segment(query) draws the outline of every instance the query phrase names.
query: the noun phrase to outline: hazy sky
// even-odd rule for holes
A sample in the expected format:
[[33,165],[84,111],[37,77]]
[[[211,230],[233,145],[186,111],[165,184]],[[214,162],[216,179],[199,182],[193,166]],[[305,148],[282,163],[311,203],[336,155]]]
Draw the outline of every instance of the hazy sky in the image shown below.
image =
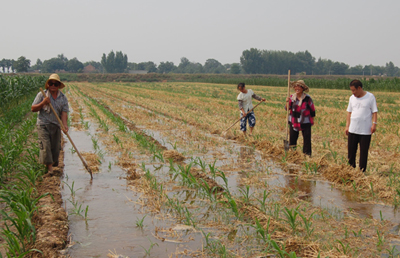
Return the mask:
[[241,1],[235,0],[115,0],[111,1],[93,0],[1,0],[0,16],[2,21],[1,25],[0,58],[13,59],[23,56],[31,60],[31,65],[36,64],[36,59],[47,60],[62,53],[69,59],[76,57],[83,62],[93,60],[99,62],[103,53],[108,54],[111,50],[120,51],[128,55],[128,62],[136,62],[152,61],[158,64],[163,61],[171,61],[178,65],[182,56],[193,62],[203,63],[210,58],[214,58],[223,63],[239,62],[243,50],[254,48],[265,50],[283,50],[295,52],[308,50],[313,56],[344,62],[352,66],[359,64],[385,65],[389,61],[400,67],[400,27],[400,0],[344,0],[320,1],[288,0],[284,1],[254,0]]

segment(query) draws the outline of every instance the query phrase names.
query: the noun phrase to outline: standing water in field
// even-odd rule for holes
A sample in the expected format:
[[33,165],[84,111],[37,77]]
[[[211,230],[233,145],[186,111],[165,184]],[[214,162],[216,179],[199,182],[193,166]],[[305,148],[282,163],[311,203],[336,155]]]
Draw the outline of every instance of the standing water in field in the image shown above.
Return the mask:
[[[115,160],[108,155],[104,155],[103,160],[99,168],[99,173],[94,173],[92,182],[77,154],[72,152],[72,145],[68,142],[64,145],[65,153],[65,164],[62,195],[69,215],[69,220],[71,240],[67,253],[72,257],[106,257],[111,251],[131,257],[143,257],[150,248],[152,257],[165,257],[165,252],[173,253],[180,243],[170,243],[160,248],[152,245],[153,238],[152,233],[155,227],[168,227],[167,222],[160,220],[154,220],[153,215],[144,213],[139,205],[134,204],[137,199],[135,192],[131,191],[125,179],[126,172],[114,164]],[[80,152],[95,152],[89,135],[85,132],[70,130],[70,135]],[[188,248],[196,249],[201,246],[201,241],[190,241]],[[137,225],[141,220],[143,228]],[[86,219],[85,217],[86,206],[88,210]]]
[[[147,194],[132,186],[125,178],[125,171],[116,166],[114,158],[104,154],[104,146],[110,143],[98,144],[93,129],[90,134],[72,131],[71,136],[79,141],[78,150],[95,153],[102,159],[99,171],[91,182],[76,154],[71,153],[69,143],[65,147],[65,182],[63,195],[70,215],[70,230],[73,245],[67,251],[73,257],[104,257],[108,254],[115,253],[130,257],[165,257],[169,255],[190,256],[190,251],[202,250],[206,242],[210,252],[219,252],[209,248],[228,248],[236,253],[246,256],[251,248],[256,253],[260,251],[257,238],[247,246],[247,233],[257,235],[249,220],[237,221],[234,214],[223,206],[217,207],[224,200],[206,199],[204,193],[191,185],[190,178],[182,181],[185,169],[191,166],[199,171],[208,172],[206,176],[211,177],[240,202],[246,197],[260,197],[265,190],[271,192],[266,201],[276,204],[279,222],[284,223],[283,212],[284,199],[301,200],[304,208],[318,207],[330,214],[339,221],[344,217],[384,219],[395,222],[399,216],[388,206],[354,202],[352,194],[334,189],[330,183],[314,180],[303,180],[294,175],[289,175],[273,162],[262,158],[261,154],[253,148],[222,139],[191,126],[152,113],[144,119],[148,124],[141,124],[135,120],[136,127],[141,129],[167,149],[180,151],[186,158],[185,163],[173,164],[164,159],[158,150],[154,152],[132,150],[132,160],[138,167],[142,167],[142,176],[146,172],[146,180],[157,189],[164,189],[167,197],[158,209],[148,210],[148,204],[158,198],[142,197]],[[114,135],[114,145],[122,144],[114,131],[107,134]],[[233,244],[228,247],[229,243],[222,244],[218,239],[225,237]],[[216,169],[224,172],[226,177],[215,176]],[[129,113],[138,113],[135,107],[129,106]],[[230,222],[225,226],[220,222],[226,219]],[[107,142],[106,136],[100,140]],[[87,218],[84,214],[88,206]],[[147,110],[140,108],[141,113]],[[134,134],[125,131],[129,136]],[[127,113],[126,119],[131,119]],[[101,117],[102,122],[107,118]],[[114,152],[115,157],[120,154]],[[271,211],[271,207],[266,208]]]

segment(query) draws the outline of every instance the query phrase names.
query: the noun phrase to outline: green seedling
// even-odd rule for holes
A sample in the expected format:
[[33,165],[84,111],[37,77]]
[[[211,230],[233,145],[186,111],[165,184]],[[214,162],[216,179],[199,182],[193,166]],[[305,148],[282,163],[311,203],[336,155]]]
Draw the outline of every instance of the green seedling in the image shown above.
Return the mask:
[[298,210],[299,206],[297,208],[289,209],[286,207],[284,207],[283,214],[284,214],[286,218],[285,220],[291,227],[293,231],[293,234],[296,234],[297,232],[297,227],[299,224],[300,223],[296,221],[296,219],[299,214]]
[[63,182],[66,186],[67,184],[67,186],[70,190],[72,199],[73,198],[75,198],[76,192],[77,191],[83,188],[79,188],[75,190],[74,187],[74,180],[71,185],[70,187],[64,180]]
[[256,200],[260,203],[261,207],[260,209],[265,213],[266,211],[267,205],[266,207],[266,202],[268,197],[270,193],[269,191],[268,194],[266,190],[264,190],[263,195],[263,199],[261,200]]
[[269,232],[270,218],[268,220],[267,226],[264,230],[264,228],[260,223],[257,217],[256,219],[256,225],[252,225],[256,230],[257,234],[260,235],[261,239],[265,242],[264,243],[269,245],[270,241],[269,243],[268,236]]
[[143,226],[143,224],[144,220],[147,215],[144,216],[144,217],[140,219],[138,218],[137,217],[136,223],[136,227],[138,227],[142,229],[143,229],[144,224]]
[[200,157],[197,157],[194,161],[195,164],[201,167],[202,170],[205,174],[206,168],[206,163],[203,161],[202,161]]
[[239,188],[238,190],[240,191],[243,197],[245,203],[248,204],[250,203],[250,188],[247,184],[246,187],[246,189]]
[[377,233],[378,241],[376,245],[377,246],[377,250],[380,252],[382,251],[382,247],[384,243],[384,235],[379,232],[379,230],[377,230]]
[[361,237],[362,235],[362,229],[361,229],[357,232],[356,232],[352,230],[354,237]]
[[148,237],[148,239],[150,243],[150,245],[148,249],[147,249],[140,245],[140,246],[145,250],[146,256],[150,256],[150,253],[152,249],[155,245],[158,246],[160,246],[156,243],[153,243]]
[[341,249],[337,246],[335,246],[335,249],[339,252],[345,254],[343,255],[347,255],[354,249],[350,247],[348,243],[345,246],[340,240],[336,240],[336,242],[338,242],[342,248],[342,250],[339,250]]
[[310,237],[314,230],[314,228],[312,228],[312,222],[313,214],[316,212],[313,212],[308,218],[303,215],[300,212],[299,215],[302,219],[304,223],[305,228],[307,233],[307,236]]

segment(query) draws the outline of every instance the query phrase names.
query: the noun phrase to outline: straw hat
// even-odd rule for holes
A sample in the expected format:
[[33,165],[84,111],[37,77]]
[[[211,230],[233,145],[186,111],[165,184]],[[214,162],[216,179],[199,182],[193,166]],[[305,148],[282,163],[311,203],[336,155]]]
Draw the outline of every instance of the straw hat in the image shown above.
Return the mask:
[[49,86],[48,83],[50,80],[54,80],[60,82],[61,86],[60,84],[59,89],[61,89],[65,87],[66,86],[62,83],[58,74],[51,74],[49,78],[46,82],[45,84],[45,88],[48,89]]
[[291,87],[299,86],[303,88],[304,92],[308,92],[309,91],[309,87],[305,84],[303,80],[299,80],[291,82]]

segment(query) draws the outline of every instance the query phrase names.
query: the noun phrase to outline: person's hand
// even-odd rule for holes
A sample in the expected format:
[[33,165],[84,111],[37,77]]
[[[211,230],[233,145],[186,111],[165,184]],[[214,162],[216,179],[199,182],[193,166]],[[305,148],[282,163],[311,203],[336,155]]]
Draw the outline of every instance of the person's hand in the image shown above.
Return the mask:
[[62,131],[65,133],[63,134],[67,134],[69,129],[68,126],[64,125],[62,129]]
[[289,102],[290,98],[291,97],[287,97],[286,100],[286,102]]
[[376,130],[376,124],[372,124],[371,129],[371,134],[373,134]]
[[267,100],[264,98],[262,98],[261,101],[265,102]]
[[349,128],[347,127],[346,126],[345,133],[347,137],[349,133]]
[[50,103],[51,102],[49,97],[46,96],[43,100],[42,103],[45,105]]

